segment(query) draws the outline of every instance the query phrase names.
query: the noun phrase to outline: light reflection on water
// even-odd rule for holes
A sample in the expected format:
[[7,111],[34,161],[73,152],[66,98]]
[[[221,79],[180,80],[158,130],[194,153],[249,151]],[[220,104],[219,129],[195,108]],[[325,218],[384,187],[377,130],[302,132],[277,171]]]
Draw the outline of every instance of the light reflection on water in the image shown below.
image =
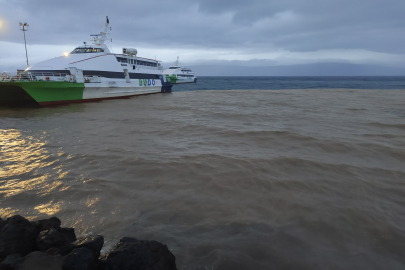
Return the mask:
[[60,212],[61,208],[61,202],[55,203],[54,204],[52,200],[50,203],[36,206],[35,208],[38,212],[49,215],[54,215],[59,212]]
[[[52,172],[38,172],[39,169],[52,167],[59,159],[50,159],[50,154],[45,148],[47,142],[44,137],[46,134],[37,138],[33,136],[24,136],[20,131],[13,129],[7,130],[0,130],[1,167],[0,168],[0,194],[5,198],[11,197],[21,194],[20,201],[24,200],[26,193],[33,193],[40,197],[49,194],[57,189],[63,184],[60,180],[50,180],[50,178],[61,179],[69,172],[63,170],[62,165],[52,169]],[[55,202],[51,201],[46,203],[31,206],[36,210],[38,214],[54,215],[61,210],[61,202]],[[7,217],[21,212],[19,208],[15,209],[8,207],[1,207],[0,212],[1,217]],[[28,178],[22,176],[28,174],[32,176]],[[64,190],[70,188],[66,186],[61,188]],[[60,156],[64,152],[58,152]],[[30,217],[35,217],[31,213]]]
[[2,130],[0,133],[0,146],[2,149],[2,163],[6,165],[0,168],[0,177],[4,177],[17,176],[31,171],[35,169],[51,165],[54,162],[42,162],[49,157],[47,151],[42,147],[47,143],[36,140],[31,136],[24,138],[20,132],[16,130]]

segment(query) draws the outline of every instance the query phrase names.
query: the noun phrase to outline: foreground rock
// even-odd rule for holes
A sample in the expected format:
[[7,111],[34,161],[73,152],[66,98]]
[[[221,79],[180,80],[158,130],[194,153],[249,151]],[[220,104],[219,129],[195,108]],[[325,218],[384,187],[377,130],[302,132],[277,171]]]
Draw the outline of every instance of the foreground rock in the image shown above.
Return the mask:
[[58,230],[60,229],[61,221],[56,217],[50,217],[52,218],[41,220],[37,220],[39,221],[31,222],[35,225],[38,226],[39,231],[49,230],[54,229]]
[[97,259],[94,258],[93,253],[92,251],[84,247],[80,247],[82,248],[77,248],[73,250],[70,254],[66,255],[63,260],[63,270],[81,270],[94,269],[94,268],[97,263]]
[[124,237],[120,241],[112,250],[100,258],[100,252],[104,243],[104,238],[100,235],[88,235],[77,239],[73,228],[60,228],[61,222],[58,218],[54,217],[47,219],[31,222],[21,216],[17,215],[4,220],[0,219],[0,270],[23,270],[27,269],[34,270],[114,270],[123,269],[150,270],[176,270],[175,258],[165,245],[155,241],[141,241],[134,238]]
[[63,263],[63,259],[61,255],[54,256],[38,251],[34,251],[26,256],[19,262],[16,265],[15,269],[18,270],[62,270]]
[[18,215],[16,215],[6,220],[6,222],[2,221],[3,225],[0,231],[0,260],[4,259],[10,254],[17,253],[24,256],[31,252],[36,250],[36,238],[39,232],[39,228],[26,219]]
[[173,254],[168,250],[167,246],[155,241],[140,241],[134,238],[125,237],[109,252],[101,258],[98,268],[100,270],[110,270],[131,269],[142,270],[140,269],[157,270],[176,270],[175,258]]
[[93,255],[96,260],[100,257],[100,252],[104,243],[104,237],[100,235],[95,236],[91,235],[79,238],[78,240],[73,243],[74,246],[78,248],[84,247],[90,250],[91,250]]
[[16,264],[20,261],[21,257],[21,255],[16,253],[8,255],[2,262],[1,261],[0,268],[2,270],[15,269]]
[[57,230],[53,228],[52,229],[40,232],[36,240],[37,246],[39,250],[45,252],[50,249],[55,248],[59,251],[59,254],[64,255],[65,255],[72,251],[75,246],[71,243],[67,241],[63,234]]

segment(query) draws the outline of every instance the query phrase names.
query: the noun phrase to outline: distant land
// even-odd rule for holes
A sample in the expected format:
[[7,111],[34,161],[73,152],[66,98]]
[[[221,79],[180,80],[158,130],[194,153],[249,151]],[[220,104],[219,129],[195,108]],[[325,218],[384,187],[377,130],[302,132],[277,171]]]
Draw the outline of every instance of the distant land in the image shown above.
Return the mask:
[[[188,65],[185,63],[181,65],[189,67],[195,72],[197,76],[405,76],[405,67],[399,67],[401,68],[376,65],[355,64],[343,63],[322,63],[306,64],[290,65],[268,66],[262,66],[256,67],[236,65]],[[167,68],[167,63],[164,68]]]
[[[405,76],[405,67],[397,67],[377,65],[341,63],[317,63],[307,64],[285,65],[273,65],[269,66],[263,65],[257,66],[253,66],[251,62],[235,61],[236,62],[228,61],[223,62],[219,61],[214,63],[189,64],[185,62],[179,64],[182,66],[191,68],[197,76]],[[16,72],[17,66],[0,66],[0,73],[4,71],[12,72]],[[164,62],[163,65],[165,69],[170,67],[174,63]],[[24,69],[23,64],[20,69]]]

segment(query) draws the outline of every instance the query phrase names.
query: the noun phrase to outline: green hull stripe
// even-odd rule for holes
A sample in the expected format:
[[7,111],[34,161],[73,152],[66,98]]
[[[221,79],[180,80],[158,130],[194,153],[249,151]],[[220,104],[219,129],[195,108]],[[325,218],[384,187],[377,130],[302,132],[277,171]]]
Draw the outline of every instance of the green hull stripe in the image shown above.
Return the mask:
[[173,75],[166,75],[166,77],[167,81],[173,83],[174,85],[177,81],[177,77]]
[[26,91],[36,102],[62,101],[65,100],[74,100],[83,99],[83,91],[85,87],[83,83],[78,83],[43,81],[21,81],[17,82],[0,82],[0,90],[12,87],[19,87]]

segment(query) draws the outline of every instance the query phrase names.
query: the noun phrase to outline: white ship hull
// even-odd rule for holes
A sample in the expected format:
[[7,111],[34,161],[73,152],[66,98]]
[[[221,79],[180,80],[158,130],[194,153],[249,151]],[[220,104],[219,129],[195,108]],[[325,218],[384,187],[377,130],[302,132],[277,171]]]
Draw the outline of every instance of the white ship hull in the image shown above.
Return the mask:
[[197,79],[196,77],[186,78],[184,78],[178,77],[176,83],[173,84],[177,84],[192,83],[196,83]]
[[123,54],[113,54],[104,43],[109,32],[109,22],[108,17],[104,30],[95,36],[93,45],[85,44],[76,48],[69,54],[44,61],[34,65],[22,73],[15,75],[7,75],[0,87],[0,103],[8,104],[35,103],[41,106],[47,106],[68,103],[75,103],[127,97],[164,92],[171,92],[172,83],[166,81],[166,77],[162,75],[162,67],[159,61],[145,58],[137,57],[137,49],[123,48]]
[[108,99],[112,98],[132,96],[159,93],[161,92],[161,85],[157,85],[152,87],[140,87],[133,83],[128,85],[124,85],[113,87],[106,85],[103,86],[95,83],[89,83],[85,85],[83,92],[83,99]]

